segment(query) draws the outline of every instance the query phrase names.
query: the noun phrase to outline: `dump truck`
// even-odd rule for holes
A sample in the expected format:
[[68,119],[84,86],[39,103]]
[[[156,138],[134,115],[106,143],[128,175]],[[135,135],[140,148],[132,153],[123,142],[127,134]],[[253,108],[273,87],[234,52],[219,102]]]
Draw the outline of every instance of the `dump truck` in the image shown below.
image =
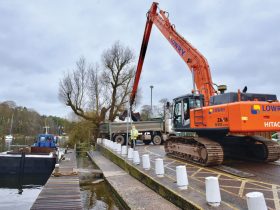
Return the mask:
[[154,145],[159,145],[163,143],[170,135],[175,135],[171,129],[171,120],[169,119],[165,120],[159,119],[155,120],[147,121],[125,122],[111,122],[101,123],[100,128],[100,134],[102,138],[108,138],[115,142],[121,143],[122,144],[126,144],[127,136],[127,130],[130,139],[130,134],[131,126],[134,124],[139,133],[139,135],[138,139],[143,141],[143,143],[147,145],[153,142]]

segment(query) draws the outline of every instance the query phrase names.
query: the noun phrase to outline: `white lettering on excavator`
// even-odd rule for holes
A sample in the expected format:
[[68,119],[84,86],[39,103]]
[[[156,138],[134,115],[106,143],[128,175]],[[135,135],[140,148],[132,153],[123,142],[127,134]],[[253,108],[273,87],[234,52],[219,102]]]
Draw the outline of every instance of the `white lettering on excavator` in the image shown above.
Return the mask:
[[280,122],[264,122],[264,127],[280,127]]

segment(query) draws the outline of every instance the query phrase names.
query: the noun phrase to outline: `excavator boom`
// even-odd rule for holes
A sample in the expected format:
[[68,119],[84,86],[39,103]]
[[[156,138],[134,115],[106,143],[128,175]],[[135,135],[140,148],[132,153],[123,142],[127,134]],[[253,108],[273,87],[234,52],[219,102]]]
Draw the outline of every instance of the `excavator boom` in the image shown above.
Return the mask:
[[205,57],[195,48],[187,41],[175,30],[175,26],[171,24],[168,18],[167,12],[161,10],[160,9],[158,13],[158,3],[154,2],[151,7],[147,15],[147,19],[143,39],[136,72],[132,91],[130,97],[130,104],[131,106],[134,102],[138,87],[146,52],[148,45],[149,39],[151,32],[152,26],[154,23],[171,45],[185,62],[193,74],[195,83],[199,93],[204,95],[205,105],[209,105],[210,97],[215,94],[215,90],[212,85],[213,85],[209,66],[207,61]]

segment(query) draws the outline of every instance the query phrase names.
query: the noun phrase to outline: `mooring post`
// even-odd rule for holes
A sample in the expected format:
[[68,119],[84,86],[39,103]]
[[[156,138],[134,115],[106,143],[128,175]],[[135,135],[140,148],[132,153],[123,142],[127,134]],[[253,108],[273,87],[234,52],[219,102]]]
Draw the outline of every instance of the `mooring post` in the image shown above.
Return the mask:
[[25,153],[26,152],[22,151],[20,161],[18,175],[18,193],[21,194],[22,194],[23,190],[22,187],[22,183],[24,175],[24,171],[25,159]]
[[59,173],[59,164],[55,164],[55,174],[58,175]]

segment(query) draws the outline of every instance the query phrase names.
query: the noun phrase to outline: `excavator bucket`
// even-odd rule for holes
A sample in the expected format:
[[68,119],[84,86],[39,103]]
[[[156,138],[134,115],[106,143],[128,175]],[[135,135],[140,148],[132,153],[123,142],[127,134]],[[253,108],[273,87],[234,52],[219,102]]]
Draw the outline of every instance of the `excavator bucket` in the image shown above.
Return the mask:
[[[140,117],[141,119],[140,114],[141,113],[137,112],[133,113],[135,112],[131,112],[131,119],[134,121],[140,121]],[[125,120],[125,119],[128,115],[128,113],[126,109],[120,116],[119,114],[119,119],[123,121]]]

